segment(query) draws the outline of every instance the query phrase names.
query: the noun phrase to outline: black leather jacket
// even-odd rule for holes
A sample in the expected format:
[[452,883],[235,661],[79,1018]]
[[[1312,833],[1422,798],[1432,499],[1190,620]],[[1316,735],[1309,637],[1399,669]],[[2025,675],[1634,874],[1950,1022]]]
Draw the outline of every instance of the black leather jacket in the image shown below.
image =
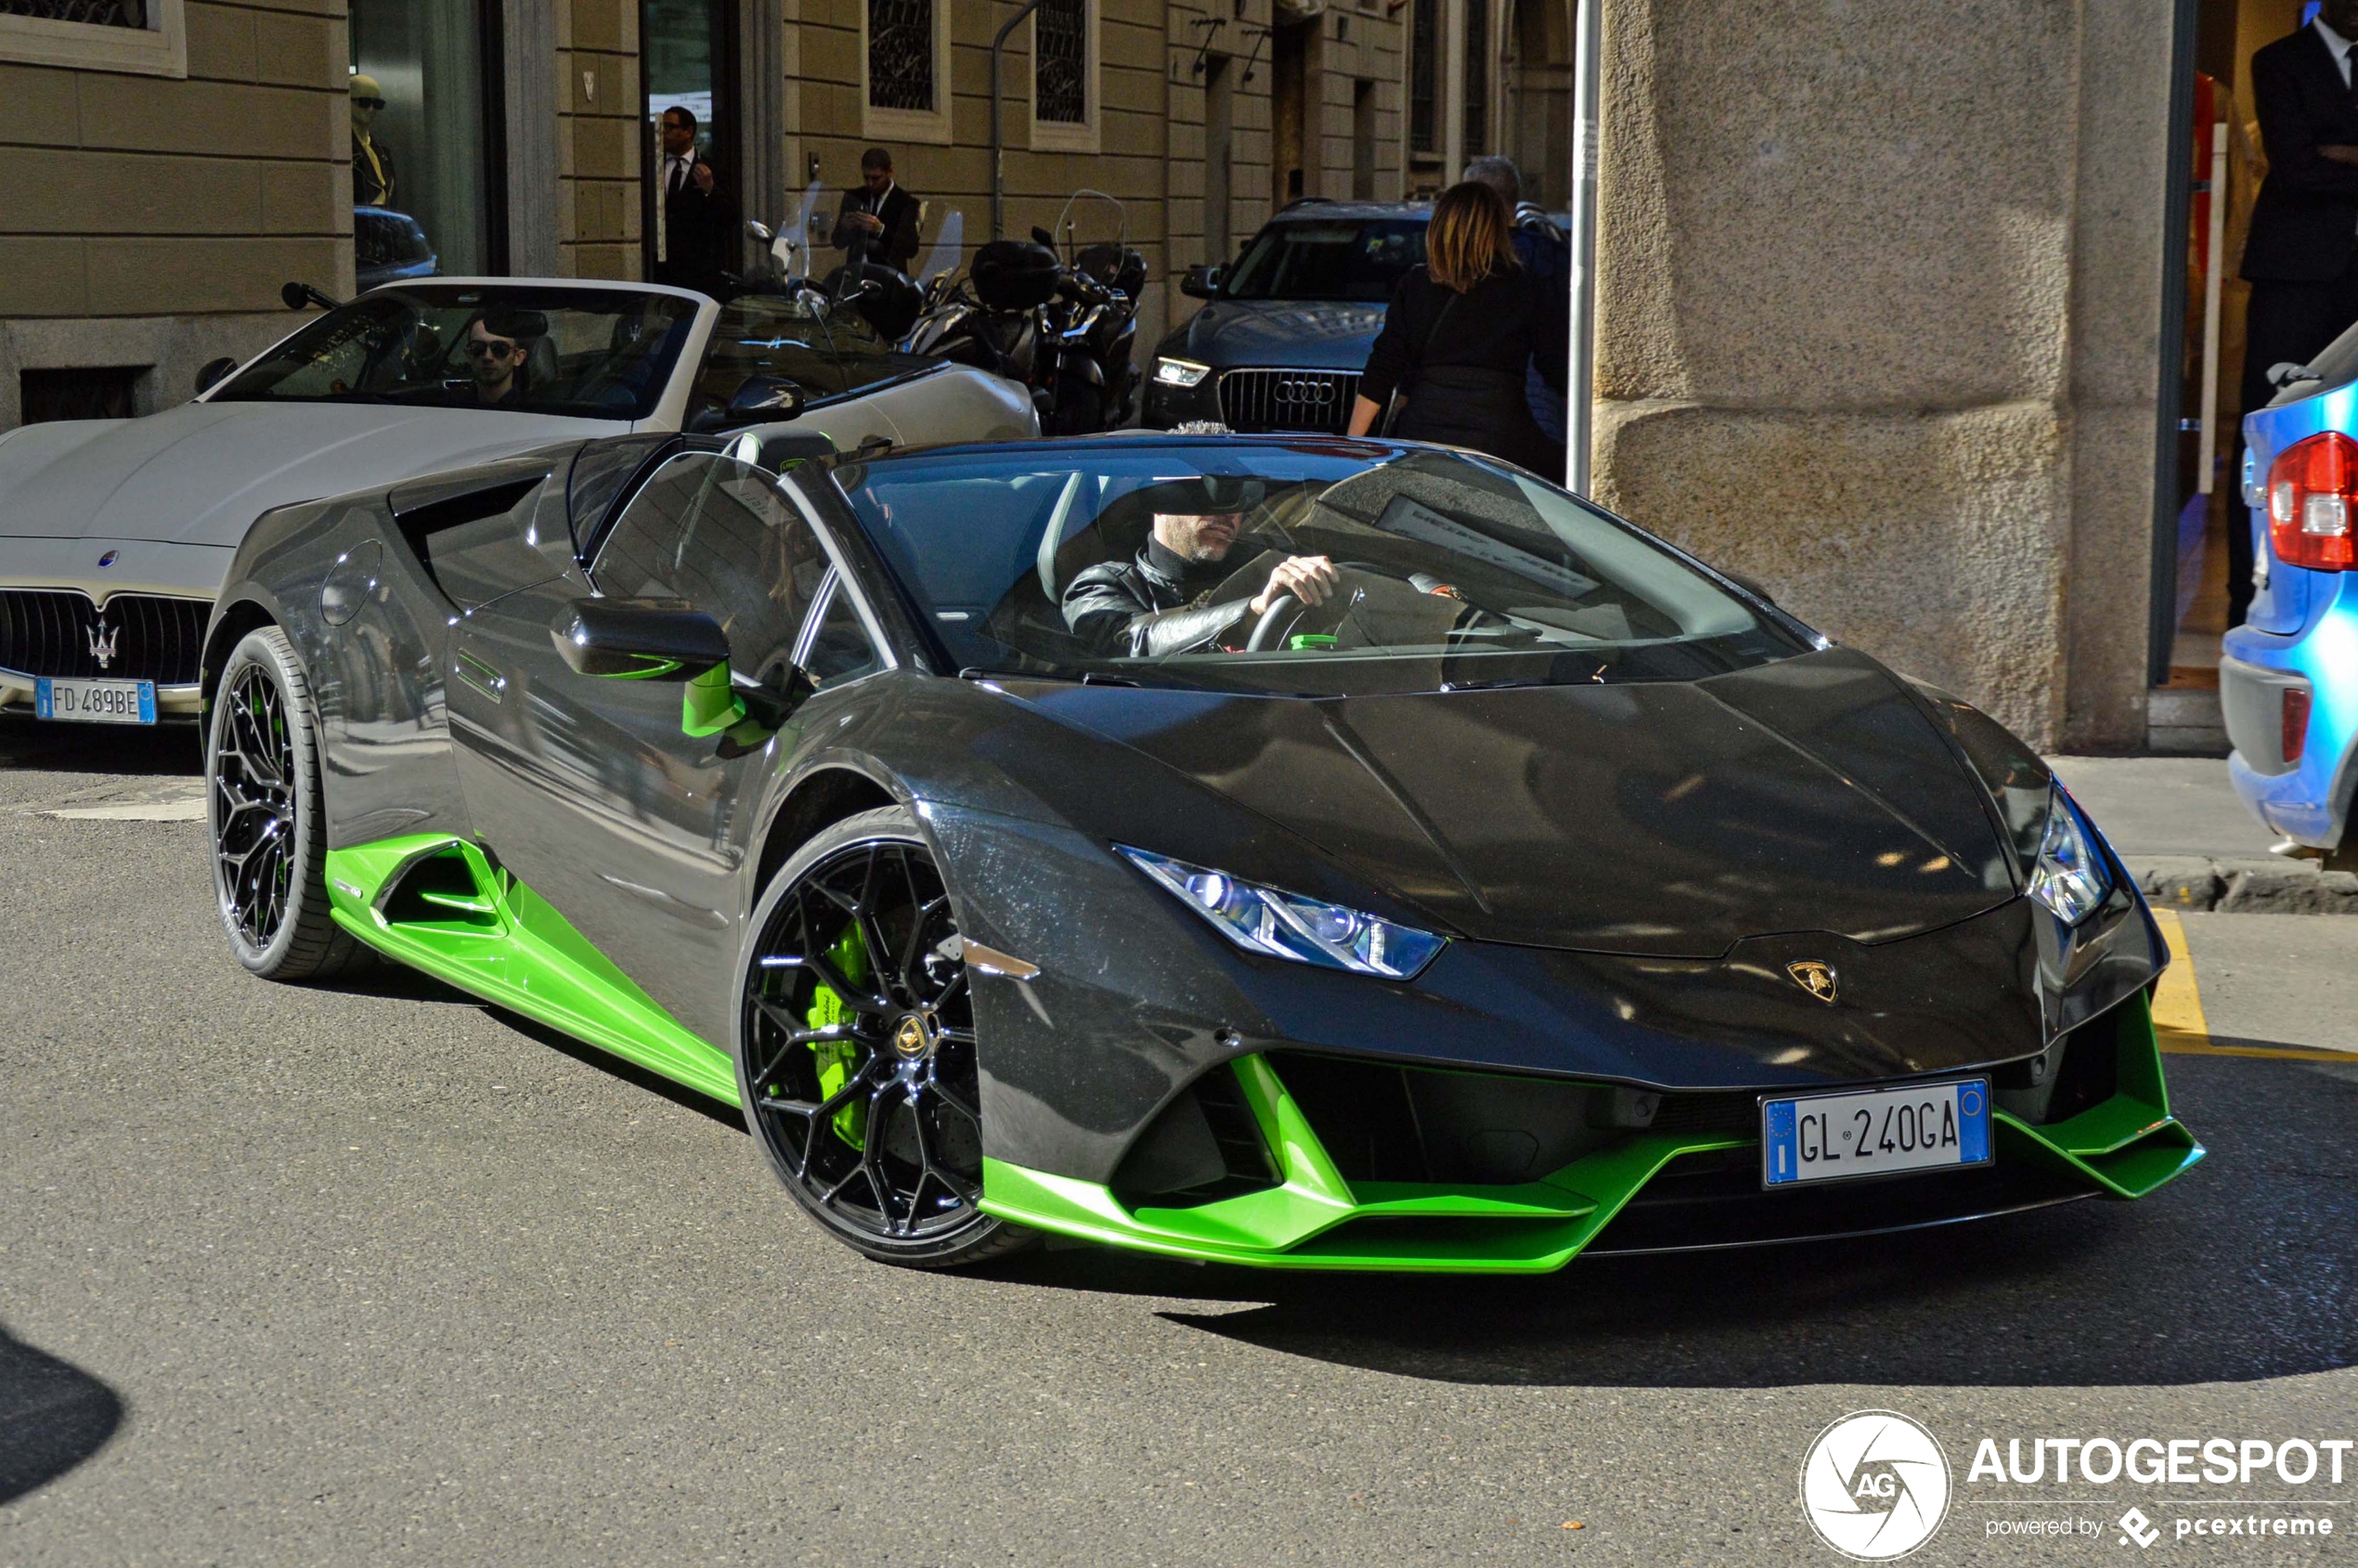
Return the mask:
[[1144,549],[1129,562],[1106,562],[1078,573],[1064,590],[1060,607],[1069,629],[1108,656],[1155,657],[1203,647],[1247,618],[1250,612],[1246,597],[1210,605],[1201,602],[1206,592],[1234,573],[1235,565],[1223,563],[1211,584],[1194,584],[1167,571]]

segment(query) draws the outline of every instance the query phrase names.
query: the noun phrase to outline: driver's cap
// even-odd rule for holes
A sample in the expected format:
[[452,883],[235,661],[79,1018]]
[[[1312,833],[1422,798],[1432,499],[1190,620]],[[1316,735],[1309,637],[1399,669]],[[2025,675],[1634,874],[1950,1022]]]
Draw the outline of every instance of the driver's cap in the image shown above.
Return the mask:
[[1240,513],[1261,503],[1267,487],[1262,479],[1224,474],[1203,474],[1160,481],[1143,487],[1139,494],[1141,501],[1159,515],[1213,515]]

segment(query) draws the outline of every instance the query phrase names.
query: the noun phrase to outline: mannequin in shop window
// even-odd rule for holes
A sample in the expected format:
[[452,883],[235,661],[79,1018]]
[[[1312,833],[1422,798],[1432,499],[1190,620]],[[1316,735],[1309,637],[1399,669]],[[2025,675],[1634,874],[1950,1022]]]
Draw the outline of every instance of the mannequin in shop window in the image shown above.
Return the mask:
[[381,87],[372,76],[356,73],[349,78],[349,109],[352,140],[352,166],[355,206],[392,207],[395,199],[395,167],[391,152],[372,134],[376,117],[387,105]]

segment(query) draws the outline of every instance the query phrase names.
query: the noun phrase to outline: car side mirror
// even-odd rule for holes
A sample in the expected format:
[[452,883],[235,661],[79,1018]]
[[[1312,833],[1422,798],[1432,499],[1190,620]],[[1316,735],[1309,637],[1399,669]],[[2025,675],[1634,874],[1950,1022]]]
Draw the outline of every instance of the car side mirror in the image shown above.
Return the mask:
[[725,411],[726,421],[732,424],[749,422],[782,422],[797,419],[807,405],[807,396],[797,383],[787,378],[754,376],[743,382],[730,400]]
[[1202,299],[1216,298],[1221,279],[1224,271],[1224,267],[1198,264],[1186,269],[1180,283],[1180,292],[1188,296]]
[[567,665],[577,673],[606,678],[685,682],[719,666],[725,679],[731,653],[725,632],[714,618],[682,600],[591,597],[573,600],[557,616],[550,628],[552,640]]
[[206,362],[198,371],[195,378],[194,392],[196,395],[201,395],[225,380],[236,370],[239,361],[232,356],[221,356]]
[[280,297],[288,309],[300,311],[315,304],[323,310],[332,310],[339,308],[340,303],[313,285],[298,281],[288,281],[281,287]]

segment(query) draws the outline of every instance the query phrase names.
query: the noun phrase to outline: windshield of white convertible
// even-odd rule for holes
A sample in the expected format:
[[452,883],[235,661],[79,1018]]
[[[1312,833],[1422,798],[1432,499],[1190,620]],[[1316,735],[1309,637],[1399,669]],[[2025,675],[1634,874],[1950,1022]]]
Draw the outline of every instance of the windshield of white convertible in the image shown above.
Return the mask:
[[956,449],[839,466],[833,475],[852,511],[960,668],[995,673],[1319,695],[1700,678],[1806,652],[1794,632],[1643,534],[1534,478],[1476,458],[1426,449],[1234,441]]
[[301,401],[507,410],[568,417],[634,421],[653,415],[692,328],[697,306],[690,298],[629,291],[468,285],[412,285],[371,292],[320,317],[225,385],[213,401]]

